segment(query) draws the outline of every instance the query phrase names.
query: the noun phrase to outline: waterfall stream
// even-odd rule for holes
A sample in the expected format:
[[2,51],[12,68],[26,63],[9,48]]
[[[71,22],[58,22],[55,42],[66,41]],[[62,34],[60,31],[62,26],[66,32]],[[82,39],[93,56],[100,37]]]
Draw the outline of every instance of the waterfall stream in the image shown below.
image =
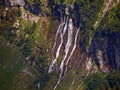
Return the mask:
[[[73,26],[72,18],[71,20],[70,18],[68,25],[68,29],[66,25],[66,30],[67,28],[68,32],[68,37],[67,42],[65,48],[65,52],[64,50],[65,54],[62,61],[61,60],[61,64],[59,68],[60,72],[60,73],[57,84],[55,85],[54,89],[56,89],[56,88],[59,84],[62,78],[63,72],[64,63],[67,57],[67,55],[69,51],[70,45],[71,47],[72,40]],[[64,31],[65,32],[65,28]],[[66,33],[64,33],[64,34],[65,34]]]
[[66,75],[67,70],[67,66],[70,61],[71,58],[74,52],[76,47],[77,39],[80,28],[81,27],[79,27],[76,33],[75,38],[74,45],[72,49],[71,53],[67,60],[65,66],[66,64],[65,75]]
[[[64,55],[60,65],[59,70],[60,70],[60,73],[57,84],[55,85],[54,89],[56,89],[57,87],[60,83],[63,77],[64,74],[64,72],[65,74],[67,73],[67,66],[76,48],[77,38],[78,38],[78,33],[79,33],[80,27],[77,30],[75,35],[75,38],[74,38],[74,45],[73,44],[72,51],[70,52],[70,55],[68,56],[68,53],[70,51],[70,46],[71,46],[73,40],[72,36],[73,37],[73,22],[72,22],[72,19],[70,19],[68,24],[68,29],[67,30],[68,30],[68,38],[67,38],[67,42],[65,46],[65,49],[64,52],[66,53]],[[64,70],[64,66],[66,66],[65,70]],[[66,63],[65,63],[65,60],[66,60]],[[67,57],[69,58],[67,59]],[[66,59],[67,59],[67,60]],[[64,63],[65,63],[65,64]]]
[[[51,73],[54,69],[56,63],[60,55],[61,49],[63,49],[62,46],[64,42],[66,43],[64,53],[62,53],[62,58],[59,68],[59,77],[57,82],[54,88],[55,90],[61,81],[63,77],[67,72],[67,67],[74,52],[76,48],[76,46],[78,35],[80,28],[80,27],[75,31],[76,33],[75,32],[75,37],[73,37],[74,31],[73,32],[74,28],[73,30],[74,27],[72,18],[68,17],[69,16],[65,16],[63,17],[65,18],[61,17],[61,22],[58,28],[56,33],[55,37],[54,41],[55,39],[52,49],[52,58],[51,63],[49,67],[48,73]],[[57,42],[59,35],[60,37],[60,43],[61,44],[57,45]],[[66,33],[65,35],[66,31],[67,33],[67,42],[65,38],[66,36],[65,37]],[[54,57],[55,49],[57,47],[56,53]],[[72,47],[73,40],[74,42],[73,46]],[[64,68],[65,66],[65,70]]]
[[67,21],[68,23],[68,16],[65,22],[65,18],[64,21],[62,21],[58,28],[55,38],[55,41],[52,49],[52,53],[53,53],[56,45],[58,34],[60,34],[61,41],[56,53],[56,56],[54,60],[53,59],[51,64],[50,64],[48,72],[51,73],[53,70],[53,68],[59,56],[60,50],[62,46],[63,42],[63,37],[66,31],[68,26]]
[[67,57],[68,51],[69,53],[69,49],[70,47],[72,42],[72,38],[73,26],[72,19],[69,20],[68,34],[68,38],[65,48],[65,54],[62,61],[59,69],[60,69],[60,77],[59,78],[63,77],[62,76],[63,71],[64,63]]

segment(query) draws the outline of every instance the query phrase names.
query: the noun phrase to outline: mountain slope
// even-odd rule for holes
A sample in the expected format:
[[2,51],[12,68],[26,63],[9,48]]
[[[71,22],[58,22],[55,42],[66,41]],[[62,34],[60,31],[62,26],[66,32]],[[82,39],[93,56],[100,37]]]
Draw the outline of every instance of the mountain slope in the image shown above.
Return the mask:
[[[26,57],[26,61],[24,60],[22,61],[27,63],[23,69],[24,73],[28,74],[28,78],[32,80],[33,85],[27,81],[22,83],[28,83],[28,86],[24,86],[20,81],[20,83],[23,87],[27,87],[25,90],[29,89],[31,84],[31,89],[53,90],[53,89],[60,90],[115,90],[119,90],[120,86],[120,77],[119,73],[120,69],[120,29],[119,31],[120,25],[120,15],[119,11],[120,7],[120,3],[119,0],[9,0],[9,2],[2,0],[0,3],[1,4],[0,9],[1,14],[0,17],[0,36],[5,38],[9,43],[15,47],[18,47],[22,54],[20,55]],[[15,89],[21,90],[23,89],[16,85]],[[16,79],[14,81],[16,84]],[[4,54],[0,56],[4,56]]]

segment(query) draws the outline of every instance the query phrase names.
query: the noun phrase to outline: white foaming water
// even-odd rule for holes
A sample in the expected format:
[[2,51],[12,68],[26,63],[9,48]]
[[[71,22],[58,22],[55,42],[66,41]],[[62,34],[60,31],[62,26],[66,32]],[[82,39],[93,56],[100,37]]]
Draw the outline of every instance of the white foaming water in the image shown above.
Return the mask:
[[58,28],[55,36],[55,41],[52,49],[52,53],[53,53],[56,45],[56,41],[60,30],[62,26],[62,23],[61,23]]
[[[60,28],[59,26],[57,33],[60,33],[61,42],[57,50],[55,59],[51,61],[53,62],[50,64],[48,72],[51,73],[53,70],[54,65],[56,62],[59,56],[59,54],[61,47],[63,43],[63,35],[65,34],[67,27],[67,19],[65,24],[65,20],[60,24]],[[56,41],[55,42],[53,47],[53,51],[51,52],[53,52],[56,45]],[[56,39],[55,40],[57,40],[57,36],[58,36],[56,33]],[[64,25],[65,25],[65,26],[64,27]],[[62,32],[62,30],[63,30],[63,31]]]
[[70,61],[71,58],[74,52],[76,47],[77,39],[80,28],[81,27],[79,27],[76,33],[75,38],[74,45],[70,55],[67,60],[65,65],[66,65],[65,74],[66,76],[67,70],[67,66]]
[[65,48],[65,54],[60,66],[60,72],[61,70],[60,77],[63,76],[61,75],[63,71],[64,62],[67,57],[67,55],[69,51],[70,46],[72,42],[72,38],[73,26],[72,19],[70,19],[69,22],[68,34],[68,38]]
[[59,84],[62,78],[63,71],[64,63],[67,57],[67,55],[69,51],[70,45],[71,47],[72,39],[73,27],[73,23],[71,18],[69,21],[69,23],[68,27],[69,25],[68,30],[68,38],[65,48],[65,54],[61,63],[60,68],[59,66],[60,72],[60,73],[57,84],[55,85],[54,89],[56,89],[56,88]]
[[[52,49],[52,55],[53,53],[55,48],[58,35],[63,27],[65,22],[65,17],[64,20],[61,16],[61,21],[62,21],[59,26],[56,33],[55,37],[55,41]],[[62,14],[61,13],[61,15],[62,15]],[[52,58],[53,58],[53,57],[52,56]]]
[[63,35],[64,35],[66,31],[68,26],[67,21],[68,23],[68,17],[67,17],[65,25],[63,31]]

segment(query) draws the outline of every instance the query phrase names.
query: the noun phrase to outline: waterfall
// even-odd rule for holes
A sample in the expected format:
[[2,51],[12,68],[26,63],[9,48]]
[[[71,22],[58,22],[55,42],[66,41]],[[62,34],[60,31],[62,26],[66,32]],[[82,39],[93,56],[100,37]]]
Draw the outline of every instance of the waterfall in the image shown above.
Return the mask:
[[[52,49],[52,54],[53,54],[56,44],[56,43],[58,36],[59,33],[61,28],[62,28],[65,20],[65,17],[63,21],[62,17],[62,13],[61,15],[61,21],[62,21],[59,26],[56,33],[55,37],[55,41]],[[53,59],[53,56],[52,57]]]
[[65,25],[63,31],[63,35],[64,35],[67,29],[68,25],[68,16],[65,23]]
[[[63,43],[63,37],[66,31],[67,27],[67,21],[68,17],[66,20],[66,23],[64,19],[64,22],[63,20],[59,27],[56,34],[55,41],[55,42],[52,49],[52,54],[54,52],[54,48],[55,48],[58,35],[59,32],[60,34],[61,42],[57,50],[55,59],[51,61],[53,62],[50,64],[48,72],[51,73],[53,70],[53,68],[59,56],[59,54],[61,47]],[[65,25],[65,26],[64,27],[64,25]]]
[[67,42],[65,48],[65,54],[61,63],[60,68],[59,66],[60,72],[60,73],[57,84],[55,85],[54,89],[56,89],[56,88],[59,84],[62,78],[63,71],[64,63],[67,57],[67,55],[69,51],[70,45],[71,47],[72,40],[73,26],[72,18],[71,20],[70,18],[68,25],[69,23],[68,28],[68,37]]
[[62,24],[60,24],[56,33],[55,37],[55,41],[52,49],[52,53],[53,53],[55,48],[57,39],[59,32],[60,28],[61,30]]
[[61,82],[63,73],[65,73],[66,75],[67,70],[67,66],[76,48],[76,46],[78,35],[80,28],[80,26],[77,30],[75,36],[74,46],[73,47],[69,57],[68,58],[65,64],[66,66],[65,72],[64,69],[64,63],[67,57],[67,55],[69,51],[69,49],[72,43],[72,39],[73,27],[72,19],[69,20],[68,34],[68,38],[65,48],[65,54],[62,61],[61,60],[61,64],[59,68],[60,69],[60,73],[57,84],[55,85],[54,89],[56,89],[60,82]]
[[79,27],[76,33],[75,38],[74,45],[70,55],[67,60],[65,66],[66,64],[65,75],[66,75],[67,70],[67,66],[70,61],[71,58],[74,52],[76,47],[77,39],[80,28],[81,27]]
[[59,68],[61,72],[60,73],[60,79],[62,77],[63,69],[65,60],[66,60],[68,52],[69,52],[69,48],[70,48],[72,42],[72,38],[73,26],[72,19],[69,20],[68,34],[68,38],[65,48],[65,54],[61,63],[60,68]]
[[[57,62],[58,56],[59,58],[60,51],[62,47],[64,40],[64,38],[62,38],[66,35],[65,34],[67,30],[67,41],[65,47],[63,58],[62,57],[61,63],[59,68],[59,72],[60,72],[58,80],[54,88],[55,90],[61,81],[63,77],[64,73],[68,72],[67,71],[67,66],[76,48],[76,46],[78,35],[80,28],[80,27],[78,28],[75,34],[75,38],[73,47],[72,48],[72,52],[71,50],[69,57],[68,54],[70,50],[71,45],[73,41],[73,20],[67,16],[66,18],[61,18],[61,23],[58,28],[55,36],[55,41],[52,48],[52,60],[50,65],[49,68],[48,72],[50,73],[52,72],[56,62]],[[57,41],[58,35],[60,35],[60,43],[57,49],[56,54],[54,59],[53,53],[55,52],[55,49]],[[66,66],[65,70],[64,71],[64,66]],[[65,62],[66,59],[66,64]]]

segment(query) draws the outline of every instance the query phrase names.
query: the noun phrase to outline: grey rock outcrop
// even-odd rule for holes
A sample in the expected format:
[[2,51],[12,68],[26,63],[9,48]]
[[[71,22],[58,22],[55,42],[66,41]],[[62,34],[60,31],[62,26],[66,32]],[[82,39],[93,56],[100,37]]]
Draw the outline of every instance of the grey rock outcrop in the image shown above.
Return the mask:
[[17,5],[24,6],[25,5],[25,1],[23,0],[9,0],[9,1],[13,7],[13,5]]

